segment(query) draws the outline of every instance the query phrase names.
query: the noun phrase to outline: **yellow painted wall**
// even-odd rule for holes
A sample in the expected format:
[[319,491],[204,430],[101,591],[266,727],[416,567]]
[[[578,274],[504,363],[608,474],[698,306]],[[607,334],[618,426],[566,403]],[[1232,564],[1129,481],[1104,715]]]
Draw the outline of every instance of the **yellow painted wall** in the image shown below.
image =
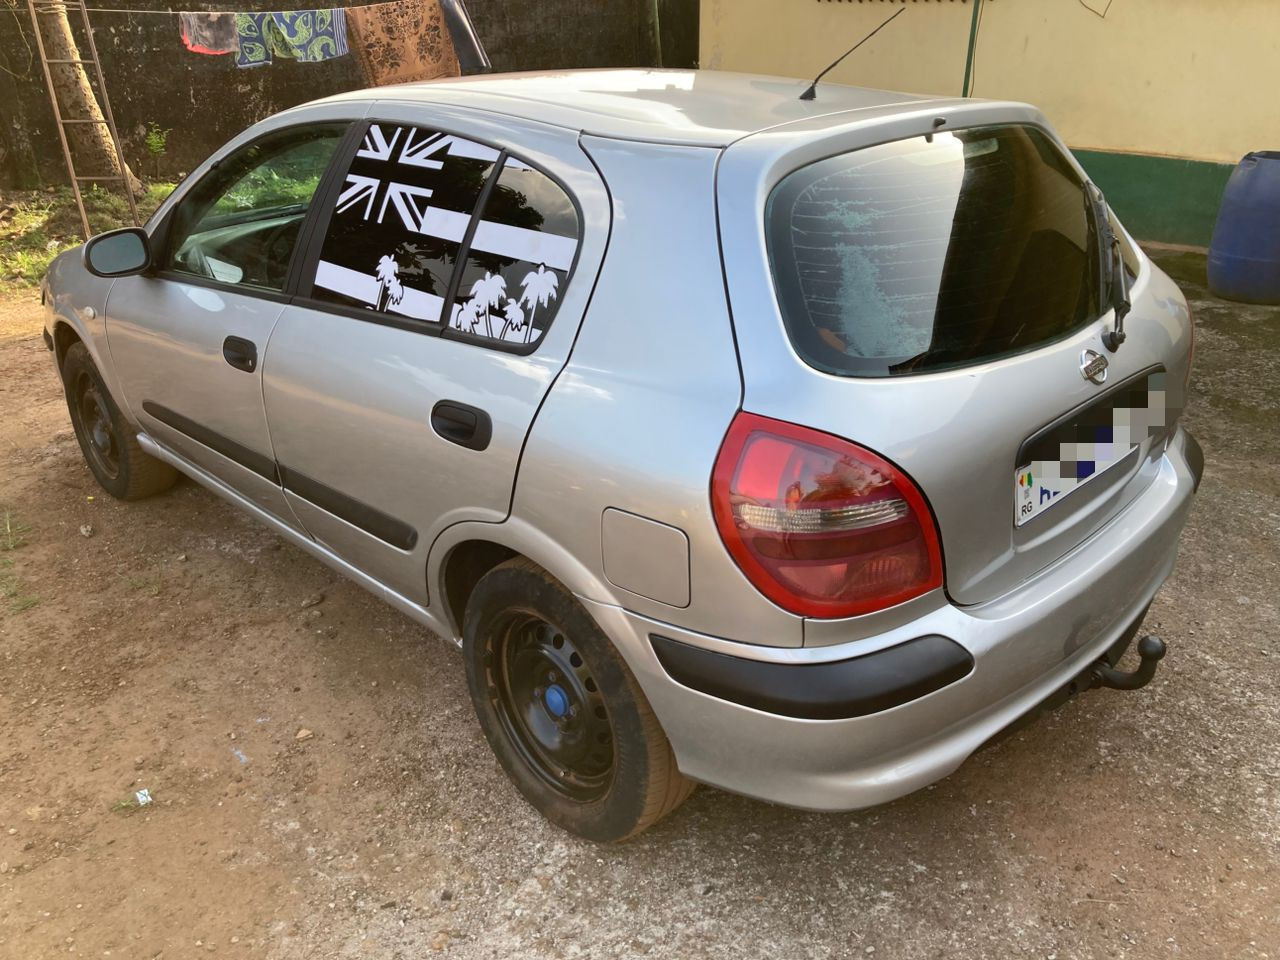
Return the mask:
[[[1105,21],[1084,8],[1079,0],[983,0],[973,95],[1027,101],[1042,109],[1072,148],[1156,154],[1233,164],[1250,149],[1280,149],[1280,0],[1113,0]],[[960,95],[973,5],[952,0],[894,3],[881,0],[702,0],[701,59],[702,67],[810,78],[897,9],[907,11],[828,76],[838,82],[923,93]],[[1100,11],[1108,0],[1086,0]]]

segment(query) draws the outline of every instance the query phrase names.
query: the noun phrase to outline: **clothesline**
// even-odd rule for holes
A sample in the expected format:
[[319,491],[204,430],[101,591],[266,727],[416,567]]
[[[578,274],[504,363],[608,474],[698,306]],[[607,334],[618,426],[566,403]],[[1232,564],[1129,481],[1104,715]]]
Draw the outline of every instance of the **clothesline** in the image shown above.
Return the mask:
[[[86,9],[92,13],[109,13],[135,15],[141,14],[177,16],[181,13],[231,13],[246,12],[241,9],[230,8],[224,9],[202,8],[184,8],[180,10],[150,10],[126,8],[111,8],[91,6],[86,5]],[[340,9],[352,9],[364,6],[373,6],[377,3],[353,4]],[[300,12],[314,8],[304,7],[293,10],[281,10],[277,12]]]
[[368,86],[415,82],[492,69],[462,0],[384,0],[332,7],[246,11],[242,8],[152,9],[88,5],[81,0],[75,5],[89,13],[166,16],[178,19],[182,44],[192,53],[215,56],[231,54],[238,69],[265,66],[277,58],[315,64],[354,53]]

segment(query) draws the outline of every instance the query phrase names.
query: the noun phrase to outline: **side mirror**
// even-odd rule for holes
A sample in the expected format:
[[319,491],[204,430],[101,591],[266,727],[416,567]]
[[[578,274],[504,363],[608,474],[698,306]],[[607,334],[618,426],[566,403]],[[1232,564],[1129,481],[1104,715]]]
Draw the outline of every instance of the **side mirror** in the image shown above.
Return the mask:
[[146,270],[151,264],[151,255],[148,234],[140,228],[132,227],[108,232],[94,236],[86,244],[83,251],[83,262],[89,272],[99,277],[112,278],[137,274]]

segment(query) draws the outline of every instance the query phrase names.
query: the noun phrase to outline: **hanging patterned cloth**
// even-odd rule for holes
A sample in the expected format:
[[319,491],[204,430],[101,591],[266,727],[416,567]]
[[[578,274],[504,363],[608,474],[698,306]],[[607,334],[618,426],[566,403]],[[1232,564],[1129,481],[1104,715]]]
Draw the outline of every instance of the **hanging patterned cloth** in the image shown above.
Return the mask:
[[235,15],[239,44],[237,67],[254,67],[271,63],[275,57],[293,59],[303,62],[319,62],[346,55],[349,51],[345,19],[340,8],[258,13],[239,13]]
[[458,58],[438,0],[395,0],[385,3],[346,8],[346,17],[354,51],[367,83],[372,86],[421,81],[460,74]]
[[237,52],[239,48],[236,15],[228,12],[179,12],[179,20],[182,39],[185,47],[196,54],[218,55]]

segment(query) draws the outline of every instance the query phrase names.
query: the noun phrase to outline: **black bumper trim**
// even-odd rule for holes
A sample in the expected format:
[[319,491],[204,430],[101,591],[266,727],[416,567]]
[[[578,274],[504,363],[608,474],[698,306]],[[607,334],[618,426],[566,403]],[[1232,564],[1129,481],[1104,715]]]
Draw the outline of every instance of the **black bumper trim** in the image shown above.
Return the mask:
[[47,329],[43,329],[42,332],[43,339],[47,349],[51,352],[54,351],[55,343],[53,338]]
[[1201,482],[1204,470],[1205,460],[1204,454],[1201,446],[1194,436],[1184,428],[1183,432],[1184,438],[1184,454],[1193,477],[1193,492],[1197,492]]
[[851,659],[819,663],[789,664],[744,659],[685,644],[657,635],[649,636],[657,658],[672,679],[691,689],[768,713],[802,719],[831,720],[855,718],[874,714],[922,697],[968,676],[975,662],[966,649],[950,639],[935,635],[923,636],[882,650]]

